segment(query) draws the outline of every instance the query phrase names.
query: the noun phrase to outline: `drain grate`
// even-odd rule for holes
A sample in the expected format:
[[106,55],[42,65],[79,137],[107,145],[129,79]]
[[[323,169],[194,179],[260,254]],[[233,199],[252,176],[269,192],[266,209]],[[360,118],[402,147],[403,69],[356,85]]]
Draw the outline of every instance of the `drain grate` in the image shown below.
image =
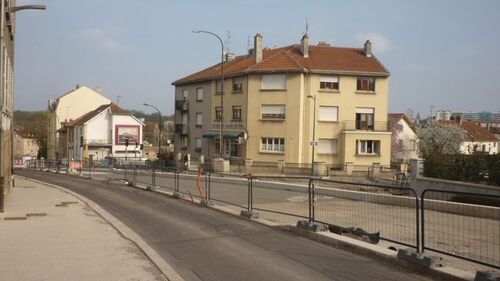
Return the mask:
[[59,204],[56,204],[55,207],[67,207],[68,205],[77,204],[79,203],[75,201],[64,201]]
[[25,216],[21,216],[23,217],[5,217],[4,220],[25,220],[28,218]]
[[27,216],[25,217],[43,217],[48,215],[45,213],[29,213],[25,215]]

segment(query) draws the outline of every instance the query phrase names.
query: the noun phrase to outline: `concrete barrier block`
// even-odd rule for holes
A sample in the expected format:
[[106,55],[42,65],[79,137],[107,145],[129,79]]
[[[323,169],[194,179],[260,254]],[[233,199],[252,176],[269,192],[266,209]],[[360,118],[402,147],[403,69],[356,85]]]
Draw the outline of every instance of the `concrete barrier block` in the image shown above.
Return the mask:
[[477,271],[475,276],[474,281],[500,281],[500,271],[496,271],[492,270],[490,271]]
[[442,266],[442,258],[440,257],[428,255],[424,255],[423,253],[417,253],[415,249],[409,248],[407,249],[399,249],[397,256],[399,259],[404,260],[411,263],[418,264],[425,267],[435,267]]
[[250,213],[248,210],[242,210],[240,213],[241,216],[249,219],[257,219],[259,216],[259,214],[251,211]]

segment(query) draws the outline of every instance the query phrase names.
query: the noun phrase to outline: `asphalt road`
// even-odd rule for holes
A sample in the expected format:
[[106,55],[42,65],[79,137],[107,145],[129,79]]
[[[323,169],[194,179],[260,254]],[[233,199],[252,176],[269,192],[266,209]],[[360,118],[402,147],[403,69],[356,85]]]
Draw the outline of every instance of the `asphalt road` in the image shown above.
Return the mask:
[[135,231],[187,280],[350,280],[431,280],[396,267],[390,264],[337,249],[299,237],[293,234],[277,230],[207,208],[195,206],[185,201],[173,199],[159,194],[117,184],[110,184],[66,175],[35,171],[17,170],[16,174],[65,187],[91,199]]

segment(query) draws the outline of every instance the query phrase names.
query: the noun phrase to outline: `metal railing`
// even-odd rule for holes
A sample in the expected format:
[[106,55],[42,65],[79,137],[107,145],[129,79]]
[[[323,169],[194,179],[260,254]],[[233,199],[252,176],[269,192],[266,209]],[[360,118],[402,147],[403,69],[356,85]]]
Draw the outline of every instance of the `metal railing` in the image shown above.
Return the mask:
[[386,121],[380,121],[370,122],[358,120],[350,120],[346,121],[342,121],[342,130],[346,130],[351,131],[355,130],[368,131],[388,131],[388,122]]
[[78,174],[92,178],[125,181],[132,185],[141,185],[171,191],[175,196],[207,203],[212,202],[251,214],[259,210],[259,216],[269,220],[293,224],[298,219],[304,219],[311,223],[319,223],[327,225],[330,231],[341,234],[347,233],[358,236],[372,243],[377,243],[379,239],[415,248],[418,252],[432,251],[500,269],[500,196],[427,189],[419,197],[414,189],[408,187],[380,184],[367,184],[317,178],[306,176],[289,176],[241,175],[179,170],[166,166],[164,162],[152,162],[147,165],[125,165],[112,169],[98,169],[77,161],[69,161],[65,163],[53,161],[36,161],[27,165],[31,169],[39,169]]

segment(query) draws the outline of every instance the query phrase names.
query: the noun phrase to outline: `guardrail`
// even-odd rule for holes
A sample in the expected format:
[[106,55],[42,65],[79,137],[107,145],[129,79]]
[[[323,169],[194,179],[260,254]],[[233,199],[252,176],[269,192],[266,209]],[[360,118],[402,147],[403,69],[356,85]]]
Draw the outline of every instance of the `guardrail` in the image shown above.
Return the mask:
[[132,185],[144,185],[148,187],[169,190],[176,197],[182,196],[192,200],[196,198],[205,204],[217,203],[252,215],[258,210],[260,216],[272,220],[291,223],[298,218],[307,220],[311,224],[318,223],[327,225],[330,231],[341,234],[348,233],[366,238],[368,242],[377,243],[379,239],[415,248],[418,252],[432,251],[500,269],[500,196],[426,189],[419,198],[414,189],[400,186],[376,184],[366,184],[324,179],[302,176],[261,176],[248,174],[244,176],[218,173],[182,171],[152,161],[149,166],[135,165],[125,165],[118,169],[109,169],[105,172],[86,167],[84,163],[69,161],[66,166],[53,161],[42,163],[30,163],[29,168],[65,172],[72,171],[71,167],[82,165],[77,172],[84,176],[113,180],[125,181]]

